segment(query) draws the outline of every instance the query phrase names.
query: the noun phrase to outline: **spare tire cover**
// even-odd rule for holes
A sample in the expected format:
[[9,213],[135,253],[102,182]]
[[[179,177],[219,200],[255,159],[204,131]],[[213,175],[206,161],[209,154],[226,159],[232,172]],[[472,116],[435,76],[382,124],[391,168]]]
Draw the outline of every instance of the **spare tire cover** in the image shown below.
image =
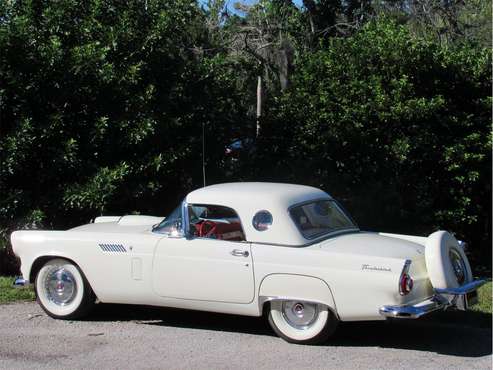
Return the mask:
[[[425,260],[428,273],[431,282],[434,288],[444,289],[449,288],[456,288],[464,284],[472,281],[472,274],[469,262],[462,249],[453,235],[445,231],[438,231],[428,236],[425,247]],[[459,284],[460,274],[464,274],[463,283]]]

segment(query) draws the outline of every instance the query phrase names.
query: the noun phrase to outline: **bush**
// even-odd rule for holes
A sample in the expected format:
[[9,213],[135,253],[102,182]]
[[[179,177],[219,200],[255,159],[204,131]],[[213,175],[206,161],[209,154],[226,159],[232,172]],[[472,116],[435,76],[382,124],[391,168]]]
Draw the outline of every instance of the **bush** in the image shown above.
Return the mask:
[[303,27],[297,27],[296,55],[288,89],[281,94],[275,93],[275,82],[264,98],[266,114],[262,119],[261,136],[251,151],[233,159],[224,159],[224,147],[234,138],[243,138],[256,129],[252,115],[255,98],[256,75],[262,68],[238,51],[238,35],[227,35],[248,20],[235,18],[214,36],[206,13],[191,1],[87,1],[67,0],[55,2],[0,2],[0,246],[2,273],[14,262],[7,250],[9,232],[19,228],[69,228],[102,214],[147,213],[165,216],[188,191],[202,185],[202,128],[205,124],[207,183],[244,180],[290,181],[322,187],[342,201],[364,228],[426,235],[439,228],[453,230],[459,238],[470,242],[473,258],[486,265],[491,265],[491,52],[466,43],[447,47],[411,35],[406,28],[386,19],[376,20],[351,36],[324,39],[317,47],[315,38],[303,46]]
[[201,141],[202,123],[208,125],[208,154],[212,162],[223,150],[233,117],[241,116],[243,108],[237,104],[241,96],[231,89],[232,80],[217,78],[229,75],[222,72],[221,62],[203,52],[209,49],[209,40],[203,12],[191,1],[131,1],[102,3],[98,0],[83,1],[65,0],[58,2],[0,2],[0,136],[0,206],[1,244],[7,244],[9,231],[26,227],[34,216],[37,226],[62,229],[82,223],[100,214],[107,213],[147,212],[163,215],[175,206],[180,197],[202,181]]
[[291,90],[278,99],[278,104],[270,111],[261,163],[267,164],[264,178],[280,178],[320,186],[341,199],[365,229],[371,229],[427,235],[437,229],[452,230],[458,238],[469,241],[474,258],[481,254],[481,264],[491,264],[491,109],[491,60],[489,51],[474,47],[444,48],[430,41],[413,38],[404,27],[384,19],[367,25],[353,37],[334,39],[325,47],[300,59]]

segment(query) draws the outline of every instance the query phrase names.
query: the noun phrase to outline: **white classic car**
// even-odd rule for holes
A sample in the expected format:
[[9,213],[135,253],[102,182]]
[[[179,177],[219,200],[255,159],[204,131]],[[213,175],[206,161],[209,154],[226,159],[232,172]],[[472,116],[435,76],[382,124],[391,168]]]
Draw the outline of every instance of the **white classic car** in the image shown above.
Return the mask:
[[180,205],[166,218],[146,216],[98,217],[92,223],[64,231],[15,231],[11,237],[14,252],[21,260],[21,271],[26,282],[34,282],[38,302],[48,315],[61,319],[74,319],[86,315],[96,302],[153,305],[254,316],[266,315],[274,331],[288,342],[313,343],[325,341],[335,330],[339,321],[378,320],[389,318],[416,318],[436,310],[452,307],[464,310],[477,299],[476,289],[485,282],[473,279],[470,267],[462,247],[449,232],[438,231],[426,237],[378,233],[361,231],[339,204],[328,194],[316,188],[298,185],[267,183],[230,183],[205,187],[189,193]]

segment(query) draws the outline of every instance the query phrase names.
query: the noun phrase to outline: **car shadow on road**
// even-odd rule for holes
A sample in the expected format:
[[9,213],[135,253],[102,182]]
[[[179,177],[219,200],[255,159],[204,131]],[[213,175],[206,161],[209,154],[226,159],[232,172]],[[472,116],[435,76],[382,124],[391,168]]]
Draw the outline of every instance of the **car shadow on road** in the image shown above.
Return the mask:
[[422,351],[464,357],[480,357],[492,354],[492,340],[491,315],[477,312],[438,312],[428,317],[416,320],[395,320],[371,322],[346,322],[341,324],[331,344],[342,346],[372,346],[387,348]]
[[256,317],[242,316],[207,312],[190,310],[148,306],[119,305],[113,304],[102,304],[97,306],[95,311],[85,320],[90,321],[134,321],[141,324],[182,328],[199,329],[217,331],[236,332],[248,334],[275,336],[267,323],[262,318]]
[[[480,357],[492,354],[492,315],[471,311],[466,312],[448,311],[436,313],[420,320],[398,320],[363,322],[341,322],[334,336],[324,345],[329,346],[358,347],[374,347],[422,351],[464,357]],[[118,305],[103,304],[99,306],[87,320],[94,321],[132,321],[145,325],[196,329],[231,332],[268,336],[275,336],[264,318],[252,317],[165,308],[142,306]]]

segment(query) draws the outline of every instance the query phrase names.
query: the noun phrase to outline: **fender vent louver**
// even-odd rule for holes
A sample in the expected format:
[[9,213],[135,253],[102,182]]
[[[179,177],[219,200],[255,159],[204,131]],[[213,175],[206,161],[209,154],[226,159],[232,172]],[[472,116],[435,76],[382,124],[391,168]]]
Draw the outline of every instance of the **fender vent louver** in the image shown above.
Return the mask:
[[106,252],[110,252],[123,253],[127,252],[127,251],[123,245],[119,244],[99,244],[100,247],[102,251]]

